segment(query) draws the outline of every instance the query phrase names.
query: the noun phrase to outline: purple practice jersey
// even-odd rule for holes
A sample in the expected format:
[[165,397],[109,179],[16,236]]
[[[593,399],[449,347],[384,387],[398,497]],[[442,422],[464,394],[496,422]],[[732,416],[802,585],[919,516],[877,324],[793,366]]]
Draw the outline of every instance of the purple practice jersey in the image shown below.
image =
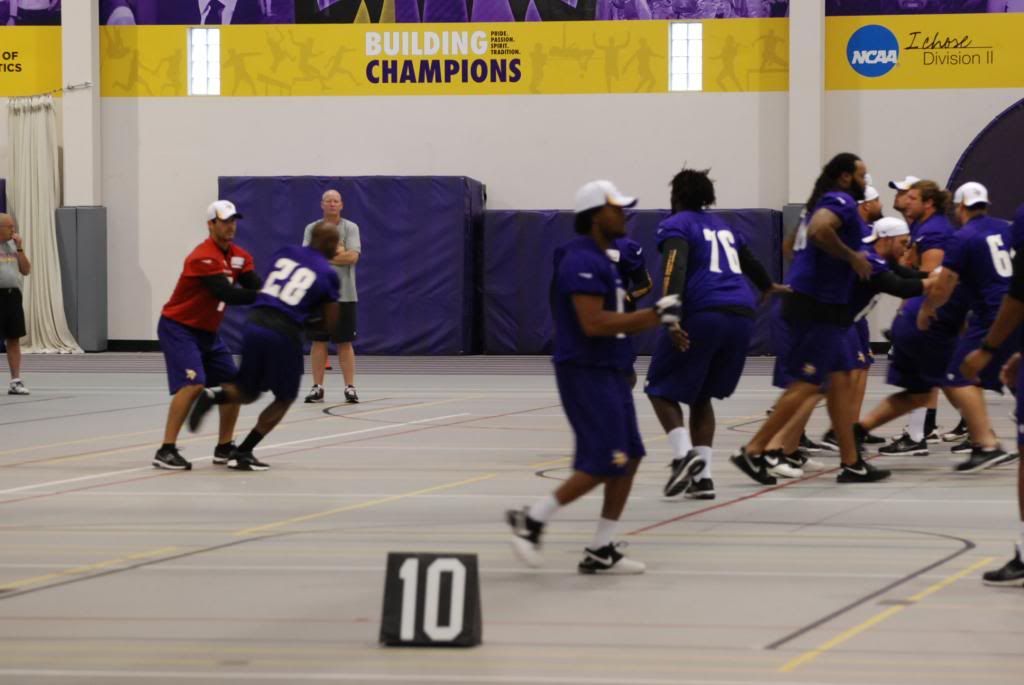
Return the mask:
[[555,331],[553,361],[557,364],[616,369],[626,371],[631,370],[634,359],[632,346],[624,334],[596,337],[587,336],[583,331],[572,299],[575,294],[602,296],[604,310],[624,312],[625,291],[614,264],[590,237],[580,236],[557,248],[554,257],[554,275],[551,291],[552,314]]
[[738,252],[747,242],[742,233],[733,229],[722,217],[705,212],[683,211],[672,215],[659,224],[656,234],[658,248],[663,252],[665,242],[671,239],[681,239],[686,241],[689,247],[686,268],[686,283],[683,299],[684,307],[688,313],[722,307],[740,307],[755,309],[755,299],[752,289],[742,271]]
[[611,258],[613,250],[618,256],[613,259],[621,279],[626,283],[631,275],[646,267],[642,251],[642,246],[637,242],[629,238],[620,238],[613,242],[613,247],[608,250]]
[[1005,221],[981,215],[971,220],[958,230],[947,244],[942,267],[953,270],[959,275],[960,285],[968,299],[978,325],[987,327],[993,322],[1002,300],[1008,289],[1013,273],[1012,258],[1010,252],[1012,241],[1010,226]]
[[289,245],[280,249],[271,257],[272,271],[267,275],[264,285],[253,306],[257,308],[268,308],[284,313],[298,326],[302,326],[307,319],[318,313],[324,302],[337,302],[340,286],[339,277],[327,259],[313,248]]
[[858,212],[857,203],[847,192],[833,191],[825,194],[807,215],[798,230],[794,244],[794,257],[786,280],[793,290],[821,302],[833,304],[845,304],[849,302],[851,287],[855,279],[855,273],[847,262],[831,256],[807,238],[807,229],[811,218],[819,209],[828,209],[840,219],[841,225],[837,232],[839,239],[850,249],[859,251],[862,247],[863,223]]
[[923,222],[916,222],[910,227],[912,244],[916,246],[918,255],[922,255],[926,252],[933,249],[945,250],[947,243],[953,236],[955,230],[944,215],[936,213]]

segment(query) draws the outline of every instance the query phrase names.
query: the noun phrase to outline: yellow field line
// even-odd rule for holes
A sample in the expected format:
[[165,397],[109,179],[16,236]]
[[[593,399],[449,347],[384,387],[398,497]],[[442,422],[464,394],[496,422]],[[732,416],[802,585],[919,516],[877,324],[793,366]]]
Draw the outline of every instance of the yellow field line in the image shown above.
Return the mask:
[[116,566],[127,562],[159,556],[177,550],[177,547],[171,546],[131,554],[116,558],[85,565],[79,566],[48,574],[21,579],[0,584],[0,590],[9,591],[31,585],[35,585],[70,576],[80,575]]
[[437,491],[445,490],[494,478],[499,473],[491,473],[459,481],[452,482],[355,504],[336,508],[325,511],[309,514],[236,531],[233,535],[240,536],[252,535],[287,526],[329,516],[340,513],[363,509]]
[[[814,649],[806,652],[788,662],[779,669],[780,672],[788,673],[803,665],[809,663],[826,652],[846,642],[876,625],[907,609],[911,604],[890,607],[861,623],[841,633],[835,637]],[[958,572],[951,575],[937,582],[909,598],[909,602],[915,603],[983,567],[992,563],[996,558],[987,557]]]

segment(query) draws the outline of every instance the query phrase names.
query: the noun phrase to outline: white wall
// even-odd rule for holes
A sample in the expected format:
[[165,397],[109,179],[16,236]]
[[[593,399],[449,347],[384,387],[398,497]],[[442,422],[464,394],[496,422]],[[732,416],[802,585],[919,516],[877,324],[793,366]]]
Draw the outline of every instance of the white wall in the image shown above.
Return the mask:
[[[895,192],[887,187],[888,180],[912,175],[933,180],[941,186],[947,182],[961,154],[979,132],[999,114],[1024,96],[1020,89],[994,89],[990,90],[836,91],[826,94],[826,155],[845,151],[854,152],[863,158],[882,197],[883,207],[887,215],[898,216],[891,206]],[[873,340],[882,341],[880,330],[890,325],[899,301],[886,295],[870,316]]]
[[[712,167],[721,207],[782,207],[786,193],[787,94],[747,94],[478,97],[276,98],[105,98],[102,103],[103,203],[109,208],[109,338],[114,339],[153,339],[160,308],[171,293],[185,254],[205,236],[204,208],[215,197],[219,175],[399,175],[467,175],[488,184],[488,208],[569,208],[575,188],[591,178],[607,177],[641,198],[642,208],[668,207],[668,180],[684,164]],[[366,241],[372,241],[372,227],[363,227]]]

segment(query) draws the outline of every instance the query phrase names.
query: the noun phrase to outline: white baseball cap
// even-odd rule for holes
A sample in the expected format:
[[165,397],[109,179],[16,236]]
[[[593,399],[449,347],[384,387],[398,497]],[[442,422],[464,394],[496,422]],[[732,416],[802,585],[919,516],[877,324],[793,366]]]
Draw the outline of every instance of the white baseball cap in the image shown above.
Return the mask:
[[989,204],[988,191],[982,184],[975,182],[967,182],[962,185],[955,191],[954,198],[954,203],[958,204],[962,204],[969,208],[979,204]]
[[862,204],[868,202],[874,201],[879,199],[880,195],[876,188],[870,185],[865,188],[864,198],[857,203]]
[[638,202],[637,198],[623,195],[610,180],[596,180],[587,183],[578,190],[575,197],[575,213],[581,213],[585,211],[602,207],[608,204],[619,207],[633,207]]
[[243,218],[231,201],[225,200],[217,200],[209,205],[207,212],[207,220],[219,219],[225,221],[234,218],[238,219]]
[[908,224],[903,219],[895,217],[883,217],[874,222],[871,235],[863,239],[863,243],[872,243],[881,238],[908,235],[910,231]]
[[903,191],[909,190],[913,184],[921,180],[921,179],[915,176],[907,176],[901,180],[890,180],[887,185],[892,189]]

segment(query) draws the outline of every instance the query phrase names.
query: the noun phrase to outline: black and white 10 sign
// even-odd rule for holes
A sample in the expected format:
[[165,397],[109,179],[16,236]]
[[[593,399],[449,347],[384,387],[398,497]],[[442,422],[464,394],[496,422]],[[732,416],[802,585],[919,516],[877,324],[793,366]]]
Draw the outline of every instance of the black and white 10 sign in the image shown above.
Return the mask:
[[471,554],[388,553],[380,642],[394,646],[474,646],[480,644],[482,637],[482,627],[477,556]]

